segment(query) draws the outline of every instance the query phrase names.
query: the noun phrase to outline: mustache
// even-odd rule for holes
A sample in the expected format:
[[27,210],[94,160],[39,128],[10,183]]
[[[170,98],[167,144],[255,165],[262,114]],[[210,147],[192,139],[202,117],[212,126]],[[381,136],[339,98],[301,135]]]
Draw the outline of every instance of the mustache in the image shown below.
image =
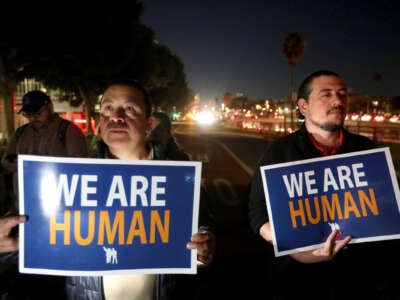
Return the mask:
[[127,129],[128,127],[126,123],[116,122],[118,123],[114,122],[111,122],[107,124],[106,129],[111,129],[115,128],[120,129]]
[[337,111],[344,113],[342,112],[345,112],[345,108],[343,106],[339,105],[340,106],[335,106],[331,108],[327,111],[327,115],[328,114],[332,112]]

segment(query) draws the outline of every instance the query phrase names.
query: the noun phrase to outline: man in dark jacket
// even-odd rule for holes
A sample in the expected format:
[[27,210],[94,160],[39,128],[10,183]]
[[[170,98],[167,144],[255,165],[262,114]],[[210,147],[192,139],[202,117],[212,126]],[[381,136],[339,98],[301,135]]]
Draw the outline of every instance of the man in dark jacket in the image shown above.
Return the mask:
[[[150,117],[151,113],[151,102],[145,89],[137,81],[127,80],[119,80],[110,83],[104,92],[100,108],[100,131],[105,147],[102,157],[129,160],[139,160],[162,159],[158,155],[159,151],[146,140],[151,127]],[[168,299],[173,292],[174,286],[174,276],[169,275],[135,274],[125,274],[123,275],[112,275],[100,277],[91,276],[79,277],[68,277],[67,282],[67,289],[68,299],[100,299],[138,299],[142,300],[161,299]],[[198,249],[198,264],[210,264],[215,251],[215,238],[209,227],[211,218],[207,213],[203,214],[200,206],[199,226],[199,232],[195,233],[187,244],[187,249]]]
[[[150,130],[151,102],[145,89],[138,82],[131,80],[120,80],[110,83],[104,93],[101,106],[100,130],[104,142],[101,157],[107,158],[139,160],[144,159],[163,159],[156,154],[161,152],[147,142],[147,136]],[[66,281],[66,291],[68,299],[75,300],[83,299],[112,300],[134,299],[147,300],[170,299],[175,291],[176,283],[175,276],[167,274],[158,275],[148,274],[123,275],[95,276],[78,276],[68,277]],[[203,267],[212,261],[215,251],[215,237],[211,230],[213,218],[208,212],[205,203],[201,199],[199,215],[199,231],[191,236],[186,246],[189,249],[197,249],[197,259],[199,267]],[[18,239],[10,235],[12,228],[17,225],[27,221],[26,216],[8,216],[0,219],[0,262],[7,263],[16,263],[18,246]]]
[[[323,246],[315,250],[306,251],[271,259],[276,269],[271,270],[273,281],[270,285],[275,288],[275,299],[398,299],[398,292],[394,293],[394,280],[389,277],[398,270],[399,262],[397,241],[374,242],[353,244],[349,244],[351,237],[345,237],[341,240],[336,240],[339,233],[336,229],[330,235]],[[298,93],[298,108],[304,119],[304,123],[299,130],[273,142],[262,156],[251,181],[249,197],[249,217],[252,230],[268,242],[272,243],[272,235],[266,205],[262,179],[259,167],[267,165],[371,149],[376,148],[376,144],[366,137],[350,133],[343,128],[347,106],[347,87],[339,75],[331,71],[322,70],[311,74],[301,84]],[[388,271],[393,268],[393,272]]]

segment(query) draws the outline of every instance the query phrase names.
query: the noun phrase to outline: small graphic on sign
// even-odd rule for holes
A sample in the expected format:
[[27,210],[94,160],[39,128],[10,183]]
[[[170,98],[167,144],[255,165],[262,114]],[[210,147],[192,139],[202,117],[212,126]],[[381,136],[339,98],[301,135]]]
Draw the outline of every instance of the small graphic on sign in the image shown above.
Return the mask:
[[340,228],[340,225],[338,223],[334,222],[330,223],[330,222],[328,223],[330,227],[332,232],[336,230],[340,231],[339,232],[337,236],[336,235],[336,240],[340,240],[342,236],[342,232]]
[[118,264],[117,251],[116,252],[115,248],[108,248],[103,246],[103,250],[105,251],[106,259],[106,263],[109,264]]

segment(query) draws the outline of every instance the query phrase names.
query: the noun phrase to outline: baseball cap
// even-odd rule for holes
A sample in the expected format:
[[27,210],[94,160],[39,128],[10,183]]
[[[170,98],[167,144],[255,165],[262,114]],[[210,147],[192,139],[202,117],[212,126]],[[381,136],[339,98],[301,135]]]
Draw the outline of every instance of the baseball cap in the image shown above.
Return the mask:
[[25,94],[22,99],[22,107],[18,113],[24,112],[25,113],[35,113],[39,111],[43,106],[49,103],[50,103],[50,97],[46,94],[43,92],[39,90],[34,90]]

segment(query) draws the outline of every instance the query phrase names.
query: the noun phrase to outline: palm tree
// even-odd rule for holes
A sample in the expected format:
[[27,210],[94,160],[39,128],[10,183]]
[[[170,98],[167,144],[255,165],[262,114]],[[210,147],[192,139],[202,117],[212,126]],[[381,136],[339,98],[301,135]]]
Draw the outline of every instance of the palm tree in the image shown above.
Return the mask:
[[283,46],[283,53],[289,61],[290,73],[290,90],[291,112],[291,127],[293,130],[293,116],[294,100],[295,102],[294,95],[293,80],[294,74],[294,70],[298,62],[303,55],[306,47],[306,42],[302,35],[297,32],[292,32],[287,35],[284,41]]

